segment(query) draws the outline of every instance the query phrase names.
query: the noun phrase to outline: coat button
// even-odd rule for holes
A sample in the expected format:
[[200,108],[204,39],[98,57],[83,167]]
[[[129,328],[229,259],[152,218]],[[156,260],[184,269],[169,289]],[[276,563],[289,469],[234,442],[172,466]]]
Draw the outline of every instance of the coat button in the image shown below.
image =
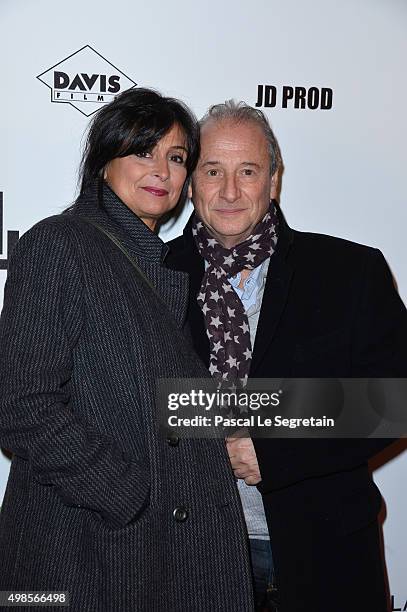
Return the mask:
[[174,447],[178,446],[179,442],[179,437],[178,437],[173,434],[172,434],[167,437],[167,442],[170,446]]
[[178,507],[174,509],[173,513],[174,519],[178,522],[183,522],[187,519],[189,515],[187,509],[184,507]]

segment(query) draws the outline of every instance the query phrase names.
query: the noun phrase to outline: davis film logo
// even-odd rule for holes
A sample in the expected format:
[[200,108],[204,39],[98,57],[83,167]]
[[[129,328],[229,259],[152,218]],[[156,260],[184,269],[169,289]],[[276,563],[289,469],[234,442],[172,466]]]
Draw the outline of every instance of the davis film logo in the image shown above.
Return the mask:
[[134,87],[138,84],[127,76],[88,44],[37,76],[39,80],[51,89],[51,102],[70,104],[86,116],[92,115],[103,105],[111,101],[121,92]]

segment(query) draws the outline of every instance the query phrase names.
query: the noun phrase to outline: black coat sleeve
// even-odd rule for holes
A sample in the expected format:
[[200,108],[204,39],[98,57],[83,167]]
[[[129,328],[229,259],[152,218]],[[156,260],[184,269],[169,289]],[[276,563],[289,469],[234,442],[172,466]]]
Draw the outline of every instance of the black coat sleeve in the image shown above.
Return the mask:
[[[381,252],[375,249],[368,249],[364,277],[360,279],[360,296],[352,327],[352,377],[396,377],[407,378],[407,314],[406,309],[397,291],[389,268]],[[253,441],[263,481],[257,487],[264,494],[276,489],[288,486],[309,478],[320,477],[346,470],[350,470],[364,464],[372,457],[394,441],[393,439],[374,438],[370,439],[312,439],[282,440],[254,439]]]
[[35,479],[44,486],[52,486],[66,505],[88,508],[101,514],[107,522],[116,527],[123,526],[136,516],[149,498],[149,474],[147,469],[136,462],[112,439],[98,432],[75,412],[75,399],[70,392],[70,380],[73,372],[75,346],[80,338],[84,317],[83,285],[80,266],[77,260],[67,231],[56,224],[42,222],[24,235],[18,243],[11,259],[5,288],[4,305],[0,321],[0,445],[29,462]]

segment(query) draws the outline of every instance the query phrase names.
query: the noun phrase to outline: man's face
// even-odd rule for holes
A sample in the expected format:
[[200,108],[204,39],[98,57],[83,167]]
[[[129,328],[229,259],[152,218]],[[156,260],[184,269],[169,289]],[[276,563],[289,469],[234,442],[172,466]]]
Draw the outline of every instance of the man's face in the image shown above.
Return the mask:
[[253,231],[257,224],[267,212],[270,200],[276,196],[277,173],[270,177],[270,158],[268,144],[260,127],[252,121],[237,123],[229,120],[217,121],[209,120],[203,127],[201,133],[201,155],[193,177],[190,193],[197,213],[213,236],[227,248],[231,248],[245,240]]

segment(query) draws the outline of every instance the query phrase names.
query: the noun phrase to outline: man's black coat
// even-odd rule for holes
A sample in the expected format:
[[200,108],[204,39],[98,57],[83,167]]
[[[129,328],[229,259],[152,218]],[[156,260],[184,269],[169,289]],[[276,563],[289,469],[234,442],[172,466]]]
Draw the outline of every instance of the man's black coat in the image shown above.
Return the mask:
[[[345,612],[355,611],[383,612],[387,610],[377,517],[382,502],[380,494],[370,475],[367,460],[391,442],[383,439],[308,439],[253,439],[262,478],[260,486],[272,541],[273,554],[281,600],[281,612]],[[407,312],[394,286],[390,271],[380,251],[333,237],[290,230],[280,213],[281,219],[278,245],[270,263],[256,336],[250,376],[256,378],[294,377],[407,377]],[[195,246],[189,222],[182,236],[170,242],[171,252],[166,261],[170,267],[190,273],[189,321],[195,349],[208,366],[209,348],[203,316],[196,300],[204,271],[204,264]]]

